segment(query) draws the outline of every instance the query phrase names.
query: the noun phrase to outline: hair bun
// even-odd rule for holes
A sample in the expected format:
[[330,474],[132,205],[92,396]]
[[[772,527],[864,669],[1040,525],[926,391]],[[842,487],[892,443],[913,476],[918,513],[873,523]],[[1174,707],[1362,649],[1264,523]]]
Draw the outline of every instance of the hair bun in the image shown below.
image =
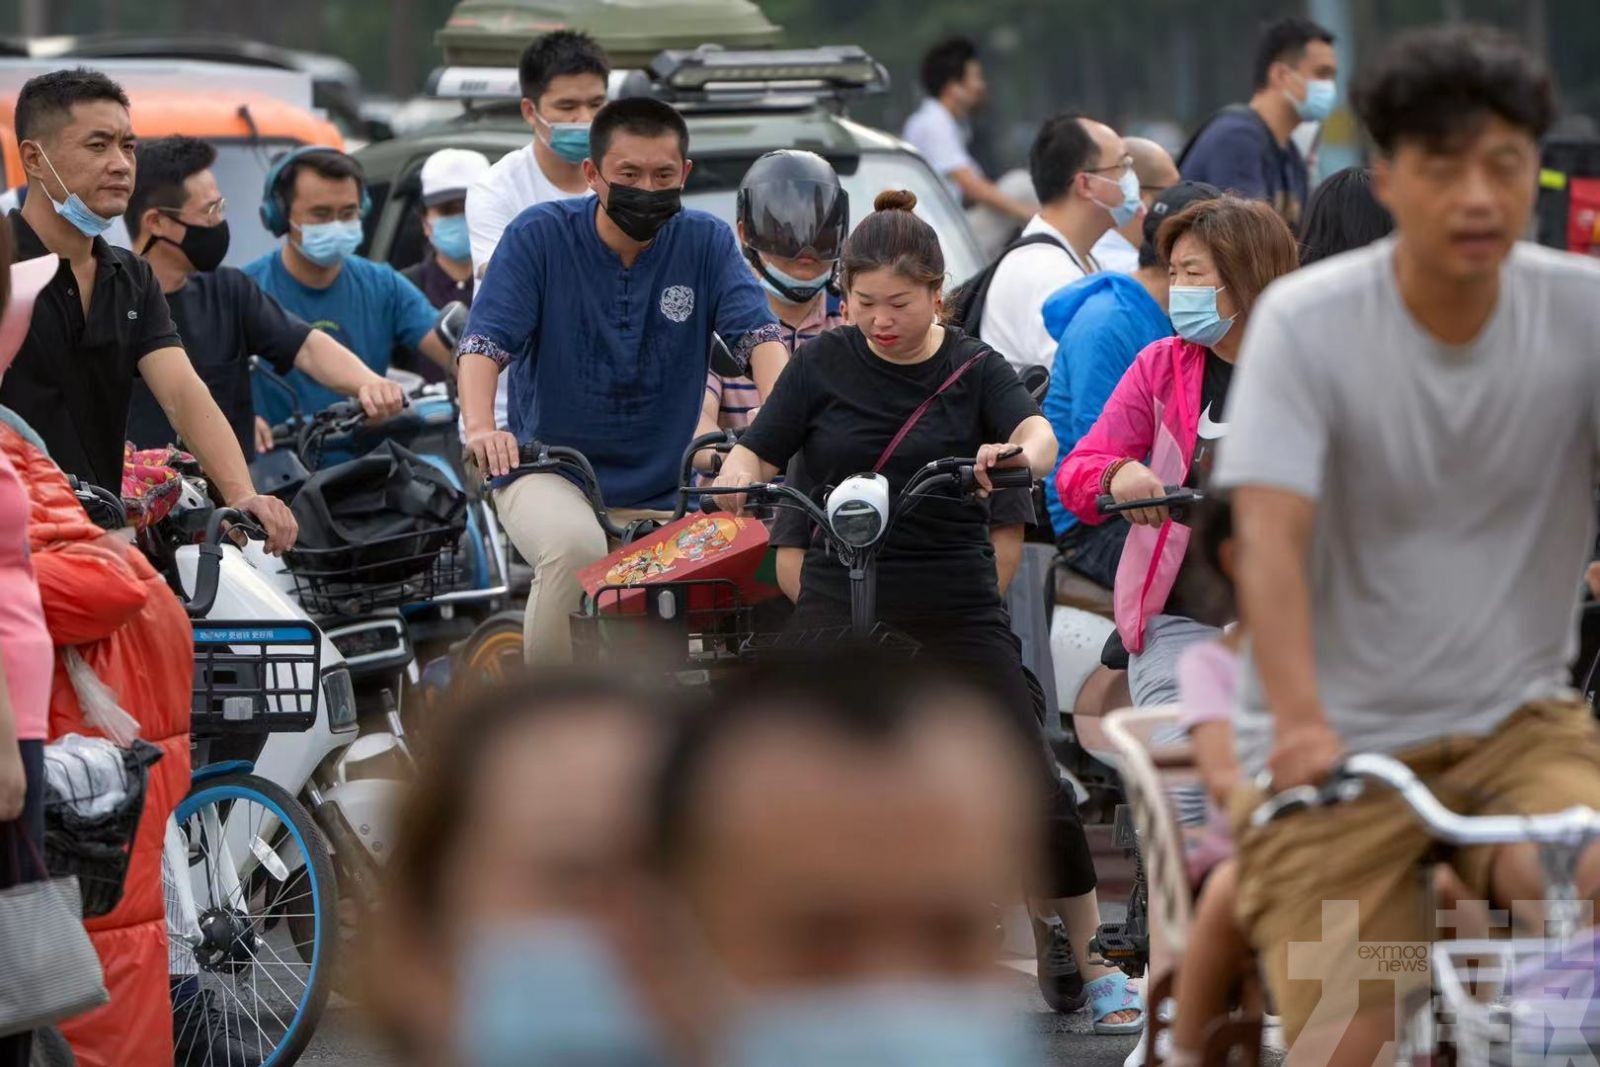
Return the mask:
[[874,202],[874,210],[879,212],[896,210],[909,211],[913,210],[918,202],[917,196],[909,190],[901,190],[889,189],[879,193]]

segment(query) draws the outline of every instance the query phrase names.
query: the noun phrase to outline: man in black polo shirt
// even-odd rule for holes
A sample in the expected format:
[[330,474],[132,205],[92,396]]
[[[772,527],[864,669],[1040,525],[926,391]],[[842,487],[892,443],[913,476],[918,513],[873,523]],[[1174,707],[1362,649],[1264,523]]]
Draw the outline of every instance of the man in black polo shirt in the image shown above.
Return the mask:
[[268,551],[279,552],[293,545],[298,527],[286,504],[255,492],[243,454],[226,419],[186,356],[151,266],[127,250],[112,247],[100,236],[127,207],[135,181],[135,142],[125,93],[101,73],[80,69],[42,75],[25,83],[16,103],[14,126],[30,189],[22,210],[10,215],[20,261],[53,252],[62,257],[59,272],[37,299],[27,340],[0,385],[0,403],[14,410],[42,436],[56,464],[72,475],[119,493],[121,486],[124,441],[134,377],[142,377],[227,504],[249,512],[266,528]]
[[[385,418],[398,412],[405,402],[402,387],[373,372],[355,355],[328,335],[287,312],[241,271],[220,265],[230,243],[225,204],[211,170],[217,154],[211,145],[196,138],[177,136],[140,143],[137,152],[137,182],[124,217],[133,245],[153,268],[189,357],[226,417],[247,458],[272,447],[270,430],[254,413],[248,358],[258,354],[281,375],[297,368],[336,393],[358,398],[370,418]],[[127,435],[138,447],[157,447],[175,442],[177,434],[149,387],[142,380],[135,382]]]

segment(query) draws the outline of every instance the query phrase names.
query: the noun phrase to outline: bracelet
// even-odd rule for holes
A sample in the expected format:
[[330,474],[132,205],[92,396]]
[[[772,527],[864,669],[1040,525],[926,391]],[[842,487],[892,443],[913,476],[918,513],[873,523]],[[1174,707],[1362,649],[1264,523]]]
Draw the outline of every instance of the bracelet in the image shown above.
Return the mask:
[[1101,478],[1100,489],[1102,494],[1109,494],[1111,490],[1110,486],[1117,473],[1125,466],[1133,461],[1127,458],[1123,458],[1115,461],[1107,467]]

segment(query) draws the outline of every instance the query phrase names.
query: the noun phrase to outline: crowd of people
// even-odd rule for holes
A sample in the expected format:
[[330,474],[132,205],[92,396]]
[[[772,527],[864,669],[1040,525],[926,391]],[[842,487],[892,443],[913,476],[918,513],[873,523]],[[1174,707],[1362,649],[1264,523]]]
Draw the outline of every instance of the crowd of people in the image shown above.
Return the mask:
[[[383,901],[362,930],[365,1008],[405,1062],[704,1064],[1038,1063],[997,982],[996,909],[1027,899],[1042,997],[1058,1013],[1088,1009],[1095,1033],[1143,1034],[1155,1005],[1089,947],[1100,925],[1096,872],[1075,793],[1052,752],[1055,718],[1006,597],[1044,598],[1019,565],[1027,539],[1109,593],[1135,705],[1180,707],[1206,789],[1185,812],[1197,909],[1166,1062],[1191,1067],[1240,970],[1259,966],[1295,1053],[1366,1067],[1395,1033],[1397,990],[1361,981],[1356,943],[1431,941],[1420,893],[1497,903],[1539,898],[1541,871],[1527,846],[1461,851],[1446,868],[1392,796],[1254,827],[1248,817],[1271,793],[1325,780],[1348,752],[1393,752],[1462,811],[1529,814],[1600,801],[1600,729],[1566,685],[1600,463],[1599,365],[1585,354],[1597,267],[1524,242],[1554,96],[1549,74],[1513,40],[1476,28],[1407,33],[1359,74],[1352,101],[1377,157],[1314,185],[1292,131],[1337,106],[1334,35],[1299,17],[1262,33],[1249,101],[1213,115],[1178,156],[1078,112],[1043,121],[1029,153],[1030,199],[1002,190],[969,154],[967,121],[986,93],[981,60],[968,40],[939,43],[921,67],[926,97],[903,131],[958,199],[1011,216],[1016,235],[979,276],[950,291],[942,247],[909,191],[851,205],[829,160],[798,148],[762,156],[740,183],[733,226],[681,203],[693,156],[680,112],[646,96],[608,100],[609,57],[584,33],[556,30],[529,45],[518,69],[530,145],[495,162],[460,148],[438,151],[419,173],[426,257],[405,273],[357,255],[372,197],[358,160],[327,146],[291,150],[267,174],[260,217],[282,247],[235,271],[212,147],[187,137],[138,143],[121,87],[89,69],[45,74],[22,87],[14,121],[30,192],[0,237],[0,560],[0,888],[38,880],[43,745],[87,726],[65,657],[83,656],[166,755],[146,803],[130,877],[145,886],[94,927],[112,1003],[63,1026],[84,1064],[172,1063],[158,853],[188,772],[189,626],[173,595],[135,548],[87,521],[67,479],[121,492],[124,448],[181,444],[196,456],[218,500],[258,519],[273,553],[295,544],[294,514],[251,484],[248,465],[287,414],[354,398],[374,421],[399,412],[405,396],[385,375],[398,351],[457,383],[465,451],[532,578],[523,627],[528,676],[462,700],[427,736]],[[859,647],[765,668],[698,699],[572,670],[568,616],[581,598],[580,572],[613,549],[585,493],[561,475],[520,470],[519,447],[535,440],[583,452],[613,521],[663,516],[678,491],[683,446],[706,429],[740,436],[701,472],[727,511],[742,512],[749,486],[779,479],[812,495],[868,471],[896,493],[933,460],[972,457],[977,499],[931,498],[886,536],[877,571],[876,618],[923,650],[912,667]],[[769,531],[793,632],[849,624],[852,574],[817,530],[789,515]],[[1290,942],[1322,941],[1330,970],[1313,982],[1291,968]],[[1355,929],[1324,927],[1325,900],[1358,901]],[[1024,467],[1046,493],[994,488],[995,471]],[[1359,985],[1346,1018],[1318,1012],[1330,988]],[[459,344],[438,328],[442,306],[471,305]],[[1599,852],[1579,867],[1578,893],[1600,900]],[[0,1065],[28,1063],[30,1040],[0,1036]],[[1177,515],[1163,503],[1182,489],[1204,497],[1198,515]],[[250,365],[257,355],[288,389],[263,390]],[[134,247],[102,237],[122,215]]]

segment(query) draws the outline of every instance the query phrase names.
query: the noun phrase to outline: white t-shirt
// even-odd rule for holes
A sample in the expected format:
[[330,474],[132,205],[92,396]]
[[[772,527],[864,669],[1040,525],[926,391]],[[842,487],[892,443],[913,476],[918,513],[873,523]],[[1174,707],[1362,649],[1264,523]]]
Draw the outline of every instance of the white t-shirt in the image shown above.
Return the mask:
[[1003,258],[996,270],[988,292],[978,333],[980,339],[1005,357],[1018,372],[1031,365],[1052,366],[1057,345],[1043,323],[1043,305],[1059,289],[1101,269],[1092,255],[1084,260],[1071,250],[1066,238],[1038,214],[1023,228],[1022,237],[1048,233],[1060,244],[1041,242],[1018,249]]
[[925,97],[920,107],[906,120],[901,136],[916,148],[940,177],[959,205],[962,198],[960,190],[948,176],[951,172],[967,167],[981,175],[981,169],[968,152],[967,145],[971,133],[937,100]]
[[[521,212],[537,204],[592,194],[566,192],[549,180],[540,167],[531,143],[522,149],[504,155],[467,191],[466,208],[474,276],[481,280],[505,229]],[[496,424],[502,429],[507,428],[508,378],[503,373],[498,380],[495,407]]]
[[1139,249],[1131,243],[1116,229],[1111,229],[1091,248],[1091,254],[1100,267],[1102,271],[1132,275],[1139,267]]

